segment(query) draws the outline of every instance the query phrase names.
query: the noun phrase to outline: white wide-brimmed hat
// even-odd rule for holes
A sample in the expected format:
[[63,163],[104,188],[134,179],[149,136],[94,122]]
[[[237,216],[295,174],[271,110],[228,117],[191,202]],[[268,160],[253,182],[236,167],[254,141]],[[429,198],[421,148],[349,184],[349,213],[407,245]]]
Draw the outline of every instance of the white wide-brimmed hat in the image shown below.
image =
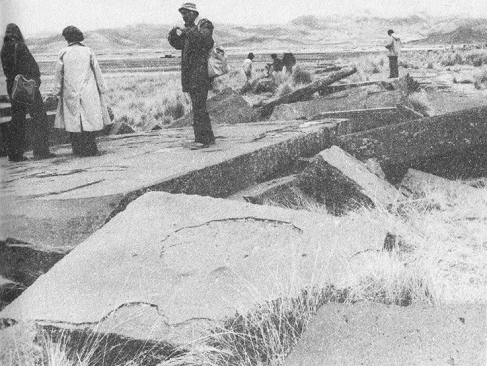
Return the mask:
[[195,3],[191,3],[187,2],[189,3],[183,3],[179,9],[177,10],[181,11],[181,9],[185,9],[188,10],[193,11],[199,14],[198,9],[197,11],[196,5]]

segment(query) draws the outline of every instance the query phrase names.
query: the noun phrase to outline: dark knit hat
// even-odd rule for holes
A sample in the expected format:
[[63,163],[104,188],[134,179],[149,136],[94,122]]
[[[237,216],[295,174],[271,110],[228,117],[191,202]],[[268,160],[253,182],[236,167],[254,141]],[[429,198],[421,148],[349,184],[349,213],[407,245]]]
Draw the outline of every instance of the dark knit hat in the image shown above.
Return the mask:
[[68,43],[80,42],[84,40],[84,38],[83,34],[77,27],[73,26],[68,26],[63,30],[62,34]]

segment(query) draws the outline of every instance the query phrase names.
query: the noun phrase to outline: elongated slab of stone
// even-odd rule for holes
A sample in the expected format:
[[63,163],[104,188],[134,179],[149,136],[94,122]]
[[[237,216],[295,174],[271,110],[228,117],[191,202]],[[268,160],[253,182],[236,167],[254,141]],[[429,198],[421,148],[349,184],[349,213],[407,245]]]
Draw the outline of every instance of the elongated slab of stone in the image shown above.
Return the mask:
[[487,355],[485,331],[487,325],[486,318],[487,310],[485,305],[478,304],[440,305],[435,307],[414,305],[405,307],[368,303],[359,303],[354,305],[327,304],[320,309],[303,336],[284,364],[286,366],[326,366],[339,365],[343,366],[412,365],[470,365],[481,366],[487,363]]
[[367,90],[368,86],[359,88],[351,89],[335,94],[329,96],[308,101],[288,104],[281,104],[275,108],[270,120],[310,119],[319,114],[327,112],[345,111],[365,109],[388,108],[395,108],[397,105],[405,102],[404,93],[399,90],[395,91],[375,90],[371,91]]
[[452,152],[459,152],[477,146],[487,144],[487,107],[480,107],[427,118],[420,119],[340,137],[337,140],[336,144],[346,151],[363,161],[369,158],[376,158],[380,163],[393,164],[410,164],[416,160],[428,158]]
[[52,150],[58,155],[53,159],[12,164],[2,159],[2,189],[0,195],[0,239],[13,238],[23,242],[44,246],[68,249],[79,243],[97,229],[110,217],[123,210],[129,202],[148,191],[160,191],[226,197],[258,182],[289,174],[288,172],[301,157],[310,157],[329,146],[339,123],[333,120],[325,120],[306,124],[297,122],[275,123],[270,122],[228,126],[215,128],[217,143],[212,148],[192,150],[189,143],[194,137],[190,128],[157,131],[150,134],[133,134],[99,138],[100,156],[85,158],[73,157],[70,146],[60,146]]
[[51,324],[71,328],[91,328],[101,332],[109,332],[140,339],[160,340],[181,343],[205,335],[207,330],[238,311],[244,313],[257,304],[284,296],[295,296],[305,287],[335,283],[348,275],[347,261],[353,254],[366,250],[380,250],[386,234],[383,228],[363,222],[359,219],[339,218],[306,212],[198,196],[151,192],[135,200],[122,212],[72,251],[0,313],[0,320],[4,323],[12,319],[17,321],[36,320],[45,325]]
[[366,165],[335,145],[318,154],[314,160],[298,177],[298,187],[305,193],[320,203],[324,203],[331,212],[340,215],[348,211],[362,206],[369,207],[374,207],[378,205],[385,207],[405,198],[396,188],[386,181],[381,179],[367,169]]

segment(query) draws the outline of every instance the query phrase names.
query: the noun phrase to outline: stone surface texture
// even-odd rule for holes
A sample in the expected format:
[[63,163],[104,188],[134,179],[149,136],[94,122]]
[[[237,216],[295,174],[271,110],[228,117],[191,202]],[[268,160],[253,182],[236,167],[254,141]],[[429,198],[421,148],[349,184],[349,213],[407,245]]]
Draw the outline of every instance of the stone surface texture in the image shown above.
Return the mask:
[[[228,89],[227,91],[209,98],[207,102],[207,109],[213,124],[227,124],[250,123],[252,119],[254,112],[251,106],[244,98],[234,91]],[[184,116],[176,120],[166,127],[171,128],[190,126],[192,123],[192,115],[189,113]]]
[[379,206],[385,207],[405,198],[396,188],[386,181],[381,179],[369,170],[366,165],[335,145],[318,154],[314,160],[303,172],[298,175],[298,187],[305,193],[317,201],[325,204],[327,208],[336,214],[340,215],[348,211],[362,206],[371,207]]
[[427,118],[420,119],[340,137],[339,137],[336,144],[359,159],[364,161],[369,158],[376,158],[380,163],[409,164],[420,158],[424,159],[454,151],[458,152],[474,146],[487,144],[487,107],[484,106]]
[[192,132],[189,128],[162,130],[148,134],[143,133],[99,138],[100,156],[83,158],[73,157],[70,146],[58,146],[52,150],[58,155],[53,159],[10,164],[5,157],[0,160],[3,172],[0,198],[1,216],[0,239],[13,238],[20,241],[42,246],[69,249],[82,241],[97,229],[109,218],[121,210],[131,201],[148,191],[158,191],[226,197],[258,182],[285,175],[302,156],[312,156],[330,145],[331,137],[337,130],[338,121],[325,120],[314,123],[285,122],[270,122],[216,127],[217,144],[208,149],[191,150]]
[[270,119],[277,120],[312,119],[310,118],[324,112],[343,111],[362,109],[385,108],[395,108],[397,104],[401,104],[406,102],[404,91],[399,90],[393,91],[387,91],[377,85],[361,87],[355,88],[339,92],[326,97],[319,98],[309,101],[286,104],[282,104],[275,107]]
[[207,197],[151,192],[130,203],[127,208],[67,255],[0,313],[0,319],[38,320],[43,324],[80,328],[89,327],[102,332],[110,332],[141,339],[163,340],[178,343],[189,341],[203,335],[205,330],[238,311],[244,313],[257,304],[284,296],[295,296],[304,287],[339,282],[348,276],[348,268],[345,264],[353,254],[366,250],[380,250],[386,234],[382,228],[361,221],[357,218],[340,219],[336,217]]
[[321,308],[294,350],[285,362],[283,366],[354,366],[358,365],[369,366],[396,366],[454,365],[483,366],[487,364],[486,333],[486,305],[462,305],[429,307],[420,305],[401,307],[370,303],[360,303],[355,305],[328,304]]

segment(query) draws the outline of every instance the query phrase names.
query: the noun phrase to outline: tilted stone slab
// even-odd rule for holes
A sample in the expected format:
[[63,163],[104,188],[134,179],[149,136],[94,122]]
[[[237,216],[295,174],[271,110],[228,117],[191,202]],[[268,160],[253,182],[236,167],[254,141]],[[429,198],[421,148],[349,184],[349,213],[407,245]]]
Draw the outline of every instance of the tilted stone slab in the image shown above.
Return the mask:
[[89,328],[101,332],[109,332],[140,339],[162,340],[177,343],[189,341],[205,335],[207,331],[225,318],[234,316],[236,311],[245,313],[258,304],[284,296],[296,296],[305,287],[336,283],[347,276],[349,269],[346,264],[354,253],[370,250],[380,250],[386,234],[382,227],[354,219],[336,217],[207,197],[150,192],[129,204],[126,209],[72,251],[0,313],[0,322],[36,320],[42,325],[51,324],[72,329]]
[[406,192],[416,198],[428,196],[435,192],[440,192],[446,195],[475,194],[476,190],[475,188],[465,184],[460,183],[460,182],[447,179],[413,169],[409,169],[401,182],[400,186],[401,190]]
[[387,107],[385,108],[364,109],[344,111],[324,112],[312,117],[311,120],[319,120],[325,118],[344,118],[349,120],[347,134],[365,131],[371,129],[399,123],[413,119],[410,114],[403,113],[399,108],[393,107]]
[[354,305],[327,304],[320,309],[295,348],[285,361],[283,366],[351,366],[362,365],[366,366],[413,365],[417,366],[428,365],[461,365],[482,366],[487,363],[487,356],[485,329],[487,328],[486,316],[487,310],[484,304],[468,304],[429,306],[414,305],[405,307],[391,306],[373,303],[359,303]]
[[270,120],[310,119],[321,113],[337,111],[343,111],[363,109],[386,108],[394,108],[399,104],[405,103],[406,100],[402,91],[368,90],[370,87],[361,87],[347,90],[326,97],[314,99],[310,101],[287,104],[281,104],[275,108]]
[[382,164],[410,164],[416,160],[428,158],[452,152],[460,152],[478,145],[487,145],[487,107],[479,107],[433,117],[420,119],[340,137],[336,140],[336,144],[346,151],[363,161],[369,158],[375,158]]
[[324,203],[331,212],[340,215],[348,211],[362,206],[369,207],[374,207],[378,205],[385,207],[405,198],[396,188],[386,181],[381,179],[371,172],[364,163],[360,162],[351,155],[336,146],[332,146],[318,154],[314,160],[298,177],[298,187],[305,193],[320,203]]
[[0,194],[0,239],[11,238],[36,245],[69,249],[79,243],[102,225],[108,218],[121,211],[131,201],[148,191],[160,191],[226,197],[259,182],[286,174],[302,156],[310,157],[329,146],[339,122],[326,120],[306,125],[295,122],[257,123],[214,128],[218,143],[209,149],[192,150],[188,144],[194,137],[192,129],[162,130],[149,134],[134,134],[99,138],[100,157],[78,158],[72,155],[70,146],[58,146],[52,150],[58,155],[53,159],[12,164],[2,159],[2,190]]

